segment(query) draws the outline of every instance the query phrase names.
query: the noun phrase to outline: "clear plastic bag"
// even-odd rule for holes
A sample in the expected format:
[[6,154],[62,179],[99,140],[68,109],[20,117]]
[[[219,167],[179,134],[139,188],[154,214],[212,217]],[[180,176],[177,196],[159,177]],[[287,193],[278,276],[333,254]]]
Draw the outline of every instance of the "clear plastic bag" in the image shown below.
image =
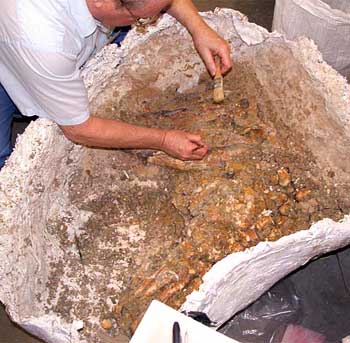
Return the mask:
[[254,303],[244,310],[239,313],[219,330],[222,333],[243,343],[277,343],[281,342],[284,334],[289,324],[294,324],[298,322],[298,318],[301,310],[300,300],[296,293],[292,283],[285,281],[274,286]]

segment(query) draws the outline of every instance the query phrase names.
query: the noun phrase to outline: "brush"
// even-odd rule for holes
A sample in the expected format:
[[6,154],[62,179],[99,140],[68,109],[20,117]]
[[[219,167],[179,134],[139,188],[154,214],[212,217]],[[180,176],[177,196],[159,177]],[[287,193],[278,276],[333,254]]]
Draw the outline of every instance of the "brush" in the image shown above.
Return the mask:
[[224,101],[224,94],[223,81],[223,77],[221,71],[220,60],[217,55],[215,58],[216,72],[214,77],[213,86],[213,99],[214,103],[218,104]]

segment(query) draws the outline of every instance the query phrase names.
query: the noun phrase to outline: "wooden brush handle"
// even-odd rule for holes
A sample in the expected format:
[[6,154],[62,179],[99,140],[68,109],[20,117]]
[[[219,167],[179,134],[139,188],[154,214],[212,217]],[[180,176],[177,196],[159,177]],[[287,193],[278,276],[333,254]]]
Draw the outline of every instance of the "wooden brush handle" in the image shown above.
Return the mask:
[[224,97],[225,97],[224,93],[223,84],[223,79],[221,71],[220,58],[217,56],[215,56],[216,73],[215,74],[213,86],[213,101],[218,104],[224,101]]
[[220,77],[222,76],[221,69],[221,62],[219,56],[216,55],[214,59],[215,61],[216,70],[215,77]]

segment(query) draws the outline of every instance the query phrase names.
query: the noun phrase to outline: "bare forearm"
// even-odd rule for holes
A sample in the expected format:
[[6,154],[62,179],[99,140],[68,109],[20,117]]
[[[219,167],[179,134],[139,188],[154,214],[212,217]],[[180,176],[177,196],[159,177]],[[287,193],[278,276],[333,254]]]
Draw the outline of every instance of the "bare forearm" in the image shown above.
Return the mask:
[[187,28],[191,35],[195,34],[197,31],[207,27],[206,23],[203,20],[198,13],[196,8],[191,0],[173,0],[169,9],[168,8],[168,13],[174,17],[182,24]]
[[166,131],[152,128],[147,128],[131,125],[127,123],[116,120],[103,119],[91,116],[86,122],[76,126],[66,126],[62,128],[66,136],[74,142],[84,145],[96,147],[115,148],[155,149],[160,150],[162,147]]
[[202,159],[208,151],[207,145],[202,141],[200,136],[186,132],[177,130],[165,130],[154,128],[147,128],[131,125],[120,121],[114,120],[102,119],[94,117],[90,117],[87,121],[81,124],[73,126],[61,126],[61,128],[67,138],[79,144],[95,147],[114,148],[151,149],[161,150],[174,157],[184,160],[195,160]]

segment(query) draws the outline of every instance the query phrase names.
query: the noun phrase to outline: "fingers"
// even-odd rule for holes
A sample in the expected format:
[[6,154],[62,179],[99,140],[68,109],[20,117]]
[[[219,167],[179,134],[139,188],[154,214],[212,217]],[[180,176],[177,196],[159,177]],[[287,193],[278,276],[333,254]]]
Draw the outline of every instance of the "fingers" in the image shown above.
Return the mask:
[[164,141],[164,147],[162,150],[168,154],[176,158],[183,160],[200,160],[205,156],[208,151],[208,146],[204,143],[199,135],[188,133],[183,131],[173,130],[168,131]]
[[214,54],[219,57],[220,61],[219,66],[220,66],[220,70],[222,74],[226,74],[232,67],[232,61],[230,53],[230,47],[228,43],[220,37],[220,40],[218,41],[217,48],[216,50],[213,50],[213,54]]
[[192,144],[191,145],[191,146],[186,147],[189,149],[186,149],[180,153],[178,158],[184,161],[199,160],[203,159],[205,155],[206,155],[208,151],[208,147],[206,146],[200,146]]
[[208,150],[208,146],[206,145],[202,146],[199,146],[195,149],[192,151],[193,157],[193,159],[199,159],[197,160],[203,159],[203,157],[207,154]]
[[205,144],[202,140],[202,139],[200,135],[188,133],[187,136],[188,139],[192,142],[197,144],[198,145],[205,145]]
[[232,67],[232,62],[230,54],[230,49],[228,44],[223,40],[222,39],[221,45],[214,50],[206,49],[201,50],[200,53],[203,60],[211,76],[214,77],[216,72],[216,66],[214,58],[216,54],[220,59],[221,74],[226,74]]
[[183,156],[183,160],[199,160],[203,158],[206,154],[208,151],[208,146],[202,141],[200,136],[196,135],[190,135],[192,138],[189,143],[190,144],[186,147],[189,149],[186,153],[186,156]]
[[219,50],[217,54],[220,58],[221,62],[221,70],[222,74],[226,74],[232,67],[232,62],[230,54],[230,49],[228,45],[229,44],[225,44],[220,51]]
[[216,72],[216,67],[213,53],[208,49],[203,49],[200,53],[204,63],[208,70],[211,76],[214,77]]
[[193,143],[192,153],[192,157],[195,159],[201,159],[205,156],[208,151],[208,147],[207,144],[205,144],[201,137],[201,136],[193,134],[188,134],[188,139]]
[[221,37],[213,30],[209,29],[209,30],[201,33],[202,36],[196,37],[195,44],[196,47],[211,76],[215,76],[216,68],[214,58],[216,54],[220,57],[221,65],[221,70],[222,74],[226,74],[232,67],[232,62],[230,52],[230,44]]

